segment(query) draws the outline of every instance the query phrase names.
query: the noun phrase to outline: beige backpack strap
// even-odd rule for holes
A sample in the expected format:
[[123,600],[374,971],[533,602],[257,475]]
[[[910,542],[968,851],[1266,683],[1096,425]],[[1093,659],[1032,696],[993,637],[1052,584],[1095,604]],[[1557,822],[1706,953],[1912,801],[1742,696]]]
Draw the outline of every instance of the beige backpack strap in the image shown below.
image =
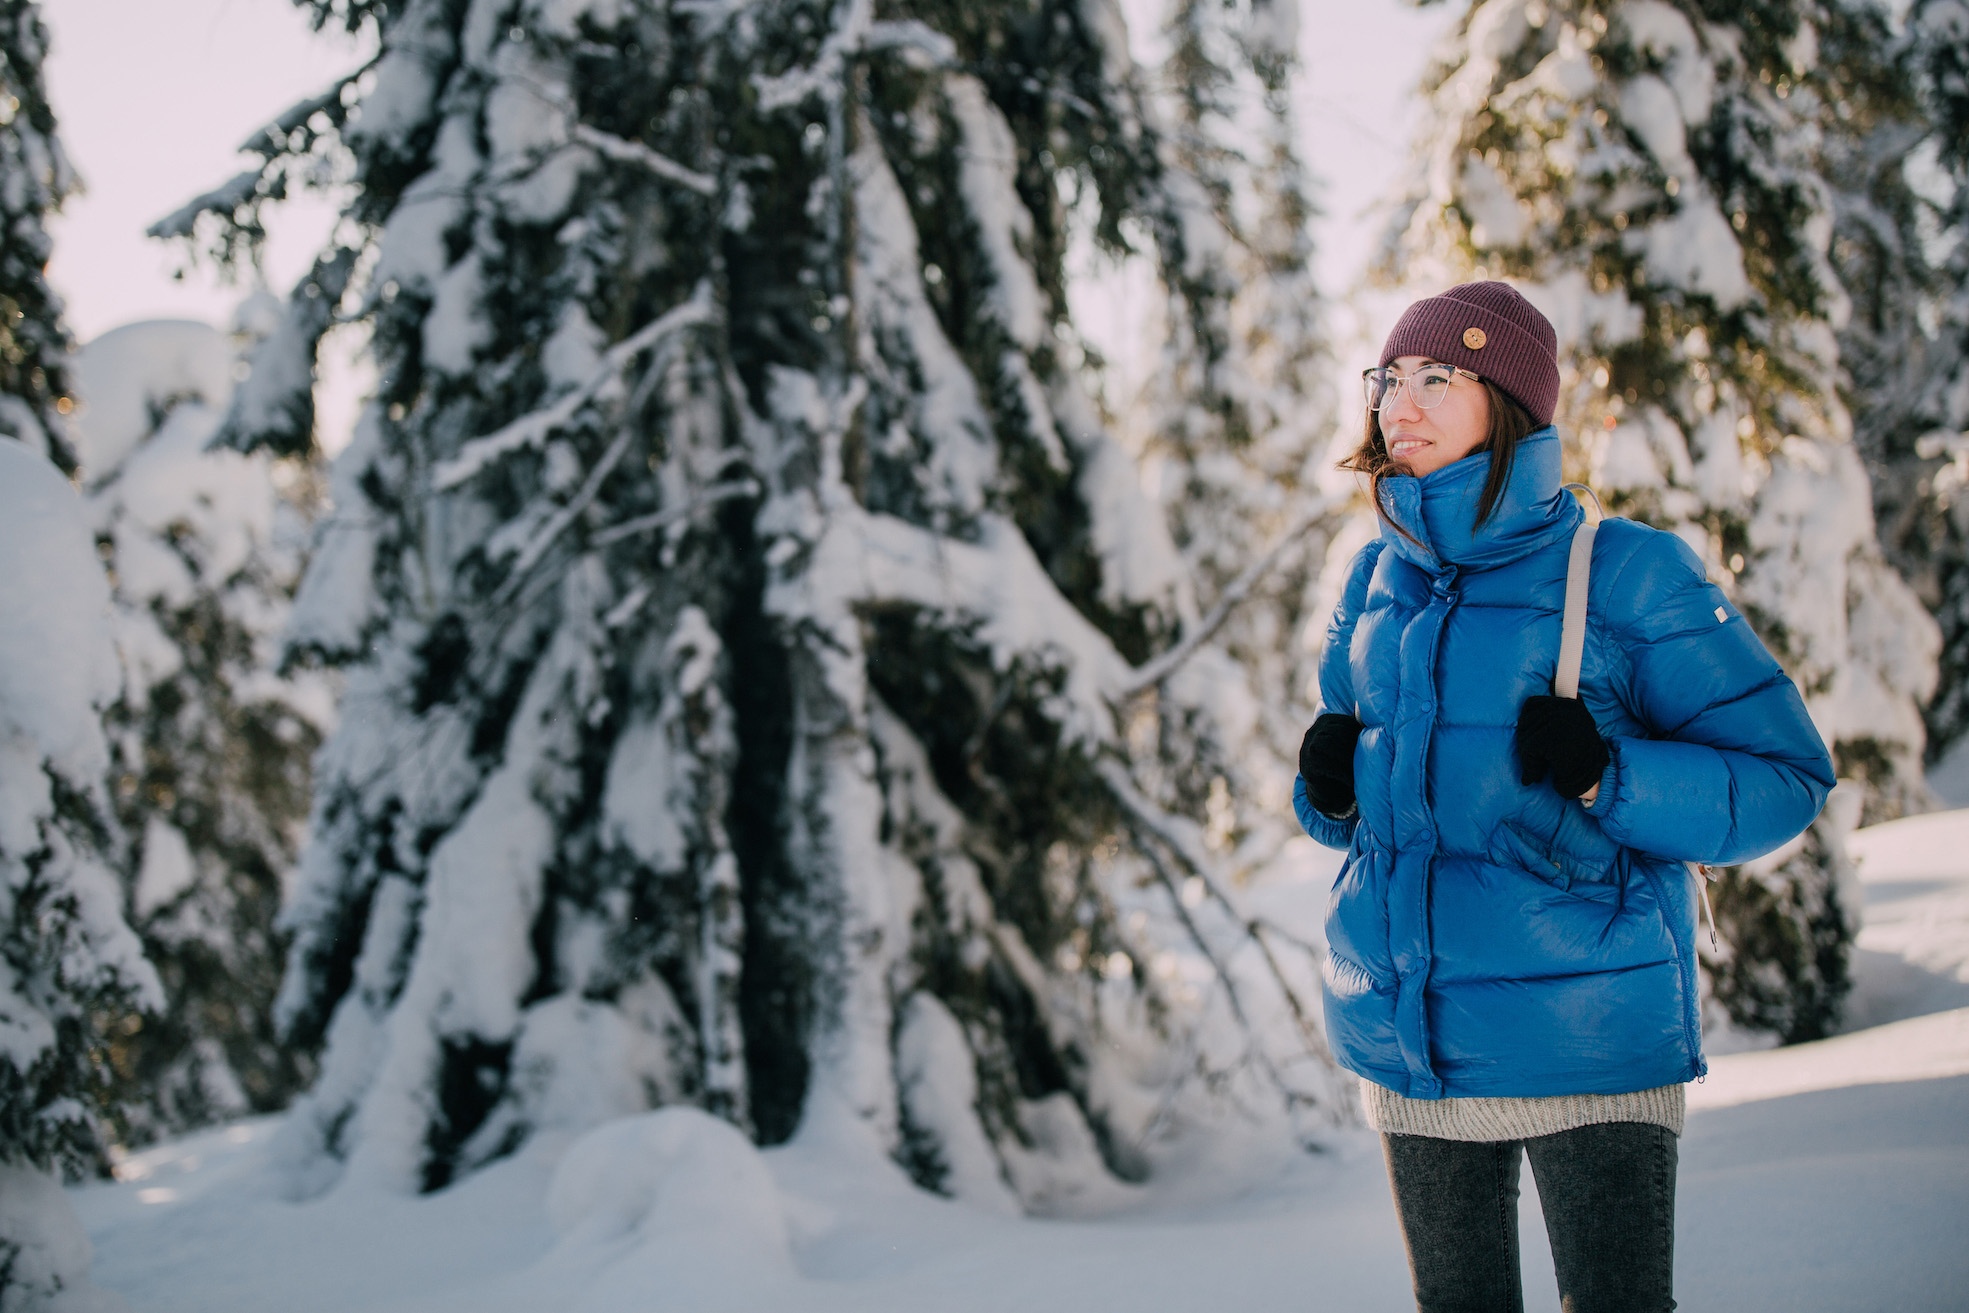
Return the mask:
[[[1583,491],[1593,500],[1594,510],[1601,514],[1589,518],[1576,530],[1569,557],[1558,666],[1554,682],[1554,693],[1560,697],[1577,698],[1585,638],[1587,602],[1593,544],[1602,512],[1597,498],[1586,485],[1568,484],[1565,488]],[[1701,911],[1708,925],[1712,946],[1720,951],[1713,912],[1707,886],[1717,878],[1708,866],[1694,862],[1686,862],[1701,899]]]
[[[1554,694],[1565,698],[1576,698],[1584,648],[1588,592],[1593,546],[1600,516],[1596,514],[1585,520],[1575,532],[1569,557],[1558,664],[1554,682]],[[1566,484],[1564,488],[1582,490],[1592,499],[1595,512],[1602,513],[1597,497],[1583,484]]]

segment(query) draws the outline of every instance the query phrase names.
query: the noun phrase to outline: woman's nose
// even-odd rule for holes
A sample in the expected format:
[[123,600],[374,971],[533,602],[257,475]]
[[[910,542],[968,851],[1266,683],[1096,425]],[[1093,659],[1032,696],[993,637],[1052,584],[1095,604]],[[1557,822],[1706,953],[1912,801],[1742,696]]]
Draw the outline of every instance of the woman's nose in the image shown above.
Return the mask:
[[1392,420],[1399,421],[1419,421],[1423,412],[1415,402],[1412,387],[1404,380],[1389,403],[1381,410],[1381,417],[1384,423]]

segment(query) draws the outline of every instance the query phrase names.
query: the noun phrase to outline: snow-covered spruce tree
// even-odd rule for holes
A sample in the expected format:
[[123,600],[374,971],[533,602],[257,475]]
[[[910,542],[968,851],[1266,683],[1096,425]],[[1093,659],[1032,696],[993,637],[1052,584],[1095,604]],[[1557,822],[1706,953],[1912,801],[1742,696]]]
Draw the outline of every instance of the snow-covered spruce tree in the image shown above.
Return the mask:
[[[1885,553],[1935,615],[1942,633],[1938,686],[1926,712],[1931,763],[1969,731],[1969,501],[1963,494],[1969,475],[1969,245],[1969,9],[1956,0],[1932,0],[1914,6],[1871,97],[1877,107],[1863,131],[1846,140],[1835,174],[1844,200],[1833,252],[1855,307],[1841,344],[1853,376],[1855,438],[1873,474],[1875,508]],[[1932,175],[1939,188],[1918,185],[1922,174]]]
[[75,177],[55,133],[54,117],[45,92],[41,66],[47,49],[47,33],[34,0],[0,0],[0,431],[44,452],[66,471],[74,469],[61,418],[69,408],[64,364],[71,345],[61,319],[61,303],[43,277],[51,246],[42,221],[75,186]]
[[46,1308],[109,1309],[120,1305],[89,1284],[90,1242],[60,1190],[60,1174],[84,1175],[104,1167],[112,1081],[104,1050],[161,998],[158,982],[121,912],[118,870],[125,858],[106,793],[107,754],[98,716],[118,688],[115,658],[105,620],[107,592],[80,503],[64,476],[75,469],[64,417],[70,408],[62,365],[69,344],[59,304],[43,277],[49,247],[42,220],[73,184],[41,81],[47,34],[32,2],[0,0],[0,860],[0,1313]]
[[[326,1037],[321,1077],[288,1126],[301,1189],[342,1175],[434,1188],[548,1126],[575,1127],[665,1101],[693,1100],[774,1143],[808,1122],[856,1121],[926,1184],[1001,1206],[1046,1206],[1106,1170],[1131,1175],[1189,1096],[1264,1095],[1331,1110],[1336,1084],[1304,1007],[1314,963],[1266,924],[1245,920],[1223,882],[1204,804],[1254,701],[1209,639],[1174,543],[1062,350],[1068,197],[1106,243],[1177,209],[1172,164],[1144,107],[1119,14],[1101,3],[711,5],[415,0],[316,5],[321,19],[379,26],[374,72],[283,119],[295,152],[332,130],[355,159],[359,196],[317,298],[371,322],[381,391],[333,470],[332,513],[300,590],[291,641],[348,673],[339,723],[318,761],[312,831],[289,921],[297,937],[281,1006],[296,1042]],[[265,174],[215,193],[207,213],[244,223],[287,165],[270,133]]]
[[[1307,180],[1292,141],[1290,91],[1297,31],[1292,4],[1179,2],[1170,8],[1163,36],[1169,54],[1153,78],[1148,103],[1162,128],[1171,203],[1155,220],[1166,272],[1160,365],[1139,397],[1117,398],[1122,438],[1144,458],[1204,604],[1215,606],[1229,590],[1241,599],[1223,631],[1223,648],[1250,673],[1270,722],[1261,742],[1288,751],[1311,711],[1317,647],[1300,636],[1324,633],[1326,613],[1312,590],[1327,538],[1331,510],[1315,485],[1334,415],[1325,375],[1330,358],[1320,330],[1321,299],[1312,283]],[[1258,562],[1264,581],[1246,598],[1239,581]],[[1289,781],[1293,770],[1268,761],[1270,780]]]
[[[1069,303],[1094,311],[1093,324],[1068,327],[1100,367],[1103,326],[1128,338],[1113,348],[1142,355],[1100,370],[1101,394],[1121,444],[1135,456],[1184,558],[1183,580],[1218,640],[1209,660],[1231,662],[1243,672],[1220,682],[1245,705],[1219,704],[1207,729],[1223,738],[1211,751],[1225,773],[1189,779],[1209,790],[1183,803],[1207,816],[1206,836],[1234,876],[1261,871],[1301,834],[1290,813],[1291,752],[1313,711],[1314,662],[1329,610],[1316,593],[1317,573],[1340,509],[1314,486],[1331,419],[1319,296],[1312,286],[1307,183],[1292,140],[1290,94],[1296,37],[1294,5],[1256,4],[1137,4],[1130,17],[1149,26],[1160,57],[1144,75],[1143,112],[1159,145],[1164,179],[1155,208],[1136,217],[1136,249],[1117,261],[1090,256],[1086,233],[1098,217],[1094,207],[1068,203],[1080,276],[1099,275],[1069,289]],[[1146,322],[1119,324],[1098,299],[1117,290],[1146,294]],[[1153,757],[1137,761],[1138,777],[1162,790],[1187,774],[1157,779]]]
[[158,981],[122,914],[118,867],[123,857],[104,784],[109,762],[98,714],[117,692],[117,667],[106,620],[108,593],[81,504],[62,474],[39,450],[0,438],[0,715],[0,1311],[65,1307],[96,1307],[88,1281],[89,1243],[52,1176],[90,1174],[105,1166],[104,1115],[112,1082],[105,1052],[144,1011],[162,1005]]
[[110,569],[117,644],[124,663],[123,693],[107,710],[116,813],[132,844],[128,913],[165,985],[168,1007],[110,1048],[131,1144],[234,1116],[284,1107],[311,1074],[307,1053],[279,1041],[271,1017],[287,945],[274,926],[285,878],[293,869],[308,805],[309,763],[329,714],[330,699],[319,675],[279,676],[277,642],[299,571],[311,470],[302,459],[206,449],[233,394],[239,347],[257,336],[247,319],[278,309],[264,294],[248,301],[236,343],[208,324],[179,321],[134,324],[112,331],[82,347],[73,370],[78,393],[75,439],[100,554]]
[[[1426,286],[1484,273],[1514,279],[1556,322],[1563,352],[1559,423],[1583,440],[1575,467],[1620,511],[1684,534],[1797,680],[1844,776],[1861,784],[1866,818],[1887,818],[1924,805],[1922,708],[1934,684],[1934,624],[1879,552],[1866,473],[1852,443],[1836,334],[1850,308],[1828,256],[1835,213],[1821,146],[1866,99],[1846,74],[1861,17],[1830,5],[1757,4],[1729,9],[1638,0],[1610,4],[1490,0],[1472,8],[1428,79],[1432,113],[1422,151],[1422,178],[1390,240],[1387,276]],[[1826,1033],[1836,1020],[1855,920],[1842,896],[1844,833],[1863,812],[1847,792],[1795,847],[1726,874],[1716,900],[1727,948],[1706,965],[1716,999],[1737,1023],[1797,1041]]]

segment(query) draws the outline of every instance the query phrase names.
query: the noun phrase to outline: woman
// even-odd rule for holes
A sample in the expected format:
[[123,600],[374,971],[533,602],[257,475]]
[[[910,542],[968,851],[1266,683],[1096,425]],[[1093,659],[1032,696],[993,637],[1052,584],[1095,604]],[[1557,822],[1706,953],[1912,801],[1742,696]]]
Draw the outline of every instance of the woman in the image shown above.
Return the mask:
[[1368,475],[1383,531],[1354,558],[1321,663],[1322,713],[1304,737],[1294,807],[1312,837],[1348,852],[1329,904],[1324,1016],[1339,1060],[1362,1078],[1367,1120],[1381,1134],[1421,1311],[1521,1309],[1516,1207],[1521,1149],[1530,1153],[1565,1308],[1576,1313],[1672,1309],[1673,1190],[1685,1084],[1703,1074],[1694,937],[1696,893],[1686,862],[1739,863],[1776,848],[1813,821],[1835,779],[1797,690],[1680,538],[1624,519],[1604,522],[1593,545],[1580,699],[1552,697],[1570,545],[1583,512],[1560,484],[1560,439],[1549,423],[1559,389],[1553,326],[1508,285],[1480,281],[1416,303],[1397,324],[1367,380],[1366,436],[1345,465]]

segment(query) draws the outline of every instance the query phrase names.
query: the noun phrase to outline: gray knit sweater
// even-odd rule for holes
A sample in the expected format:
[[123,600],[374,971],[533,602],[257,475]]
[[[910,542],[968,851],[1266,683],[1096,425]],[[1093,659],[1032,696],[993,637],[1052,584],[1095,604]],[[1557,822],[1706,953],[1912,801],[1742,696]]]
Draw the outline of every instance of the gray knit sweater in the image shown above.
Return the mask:
[[1377,1132],[1479,1142],[1523,1140],[1589,1125],[1616,1122],[1637,1122],[1663,1126],[1679,1137],[1683,1132],[1686,1107],[1686,1087],[1680,1084],[1616,1095],[1587,1094],[1546,1097],[1483,1097],[1412,1100],[1364,1078],[1361,1083],[1364,1109],[1369,1126]]

